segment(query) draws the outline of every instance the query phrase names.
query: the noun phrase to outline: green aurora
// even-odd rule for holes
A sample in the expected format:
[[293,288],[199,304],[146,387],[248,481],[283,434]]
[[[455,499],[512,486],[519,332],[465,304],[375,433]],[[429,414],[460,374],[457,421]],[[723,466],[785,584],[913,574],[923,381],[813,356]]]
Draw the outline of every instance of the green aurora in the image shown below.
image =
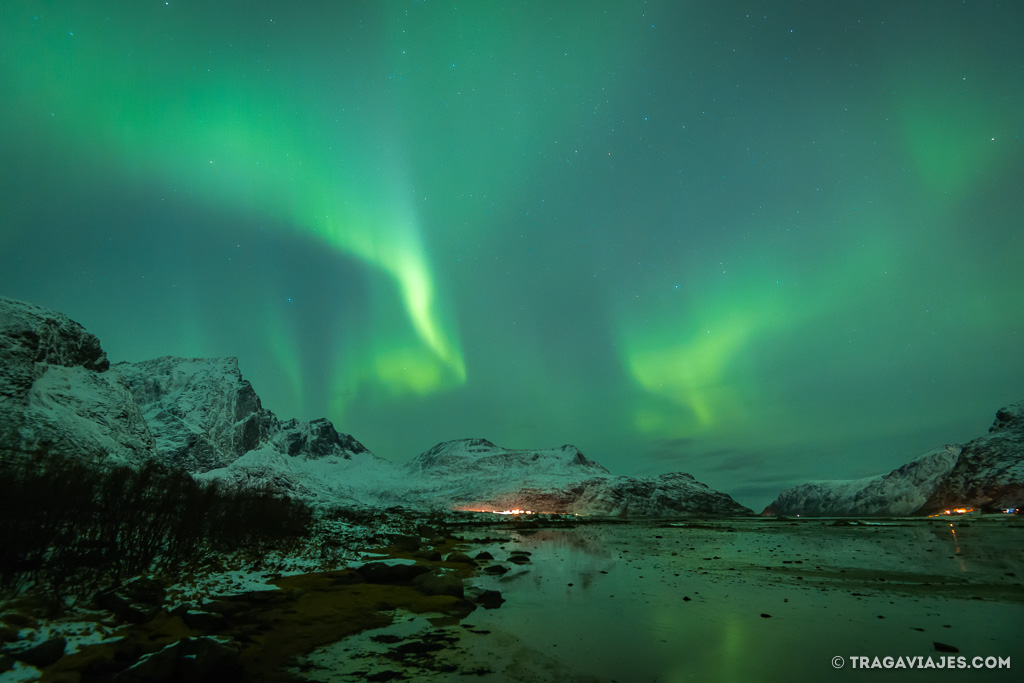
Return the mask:
[[0,294],[62,310],[98,335],[112,360],[235,355],[267,406],[283,417],[327,417],[382,456],[402,462],[442,440],[480,435],[506,447],[576,446],[614,471],[630,475],[682,470],[756,508],[797,480],[862,477],[890,469],[934,447],[980,435],[999,406],[1024,398],[1024,237],[1019,179],[1024,176],[1024,10],[1013,3],[907,2],[806,3],[626,2],[134,2],[6,2],[0,5]]

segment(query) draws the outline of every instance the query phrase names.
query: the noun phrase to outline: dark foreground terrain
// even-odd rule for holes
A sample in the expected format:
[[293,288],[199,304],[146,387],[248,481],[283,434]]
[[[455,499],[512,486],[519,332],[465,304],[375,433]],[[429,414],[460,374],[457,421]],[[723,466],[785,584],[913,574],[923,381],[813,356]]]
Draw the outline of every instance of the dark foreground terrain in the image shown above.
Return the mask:
[[21,654],[4,657],[1,680],[92,681],[251,680],[255,681],[470,680],[497,681],[704,681],[861,680],[1010,680],[1012,664],[1024,662],[1018,624],[1024,623],[1024,523],[1014,516],[885,520],[757,519],[539,524],[515,522],[454,526],[448,538],[394,534],[390,547],[371,549],[345,569],[299,573],[239,573],[205,597],[147,576],[61,617],[43,618],[30,602],[8,602],[2,615],[4,648]]

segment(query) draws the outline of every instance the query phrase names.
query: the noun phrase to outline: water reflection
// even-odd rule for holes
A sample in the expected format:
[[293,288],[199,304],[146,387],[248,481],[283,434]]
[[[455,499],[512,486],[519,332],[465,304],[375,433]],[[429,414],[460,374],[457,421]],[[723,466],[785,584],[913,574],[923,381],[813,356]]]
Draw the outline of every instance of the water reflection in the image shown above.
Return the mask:
[[[1024,662],[1021,644],[1011,627],[1024,619],[1024,594],[1014,571],[1002,571],[1004,564],[1024,562],[1022,528],[988,528],[978,525],[956,529],[962,553],[956,553],[948,526],[911,522],[889,525],[856,525],[825,522],[780,523],[753,521],[681,526],[632,525],[503,532],[501,541],[471,547],[471,554],[486,550],[511,571],[503,576],[481,574],[473,581],[479,589],[499,589],[507,600],[500,609],[475,611],[448,634],[455,644],[445,654],[452,666],[480,681],[707,681],[878,680],[887,676],[875,670],[835,670],[831,661],[838,656],[934,656],[936,641],[953,645],[966,655],[1014,656]],[[318,663],[334,676],[318,680],[363,680],[340,675],[342,663],[353,659],[359,641],[346,641],[349,652],[321,651]],[[963,671],[901,670],[900,681],[968,680]],[[515,552],[529,552],[530,562],[520,565],[507,561]],[[467,680],[455,672],[449,677],[412,675],[421,680]],[[1009,671],[996,672],[985,679],[1009,678]],[[429,628],[424,619],[402,628]],[[375,670],[358,660],[364,675]]]
[[[955,575],[969,570],[962,551],[934,547],[936,528],[931,524],[841,527],[755,523],[735,527],[711,524],[694,527],[614,527],[540,531],[532,535],[511,534],[505,548],[532,552],[529,581],[482,579],[483,585],[503,591],[508,602],[498,611],[470,616],[477,627],[504,631],[543,652],[554,652],[577,673],[620,681],[750,681],[813,680],[835,675],[830,659],[836,655],[909,653],[929,656],[937,639],[956,640],[963,653],[973,645],[987,653],[999,641],[1004,654],[1021,647],[995,624],[1008,624],[1024,616],[1020,603],[989,603],[929,594],[926,588],[910,595],[898,592],[920,577],[915,587],[929,586],[937,575]],[[910,672],[904,680],[932,680],[950,673]],[[980,582],[998,580],[992,571],[975,566],[973,578]],[[992,555],[1005,545],[979,542],[979,555]],[[845,679],[878,676],[876,671],[845,671]]]

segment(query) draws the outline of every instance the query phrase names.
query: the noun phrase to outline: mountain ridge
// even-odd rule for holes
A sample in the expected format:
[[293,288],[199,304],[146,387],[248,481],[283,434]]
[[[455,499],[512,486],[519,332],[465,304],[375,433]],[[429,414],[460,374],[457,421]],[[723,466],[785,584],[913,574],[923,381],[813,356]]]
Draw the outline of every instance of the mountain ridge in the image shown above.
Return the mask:
[[0,446],[16,452],[57,451],[76,457],[86,457],[99,466],[138,465],[154,460],[185,469],[198,479],[247,486],[264,486],[320,506],[345,505],[389,506],[398,505],[436,509],[481,505],[524,508],[532,501],[538,510],[592,514],[642,515],[697,514],[753,514],[747,507],[681,473],[643,478],[616,476],[569,444],[551,449],[504,449],[485,439],[456,439],[435,445],[404,466],[377,457],[352,436],[338,432],[329,420],[281,420],[264,406],[251,384],[241,376],[237,358],[182,358],[173,356],[111,365],[97,338],[62,313],[0,297]]

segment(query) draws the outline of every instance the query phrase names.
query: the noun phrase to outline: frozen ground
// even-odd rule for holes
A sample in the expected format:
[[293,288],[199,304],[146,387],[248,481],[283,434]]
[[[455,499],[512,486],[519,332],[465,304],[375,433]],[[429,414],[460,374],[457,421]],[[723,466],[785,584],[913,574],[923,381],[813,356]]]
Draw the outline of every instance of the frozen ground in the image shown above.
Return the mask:
[[[916,668],[948,663],[947,657],[1003,657],[1024,668],[1024,648],[1018,630],[1024,619],[1024,524],[1013,518],[901,520],[860,524],[829,520],[737,520],[690,523],[581,526],[573,529],[471,532],[490,539],[470,546],[469,555],[489,551],[507,573],[478,575],[476,586],[500,590],[507,601],[497,610],[478,609],[459,623],[408,617],[317,650],[296,669],[308,680],[330,681],[405,678],[409,680],[632,681],[953,680],[1010,680],[1012,670]],[[880,658],[888,656],[908,667],[895,672],[855,667],[851,657]],[[530,553],[526,564],[507,561],[516,550]]]

